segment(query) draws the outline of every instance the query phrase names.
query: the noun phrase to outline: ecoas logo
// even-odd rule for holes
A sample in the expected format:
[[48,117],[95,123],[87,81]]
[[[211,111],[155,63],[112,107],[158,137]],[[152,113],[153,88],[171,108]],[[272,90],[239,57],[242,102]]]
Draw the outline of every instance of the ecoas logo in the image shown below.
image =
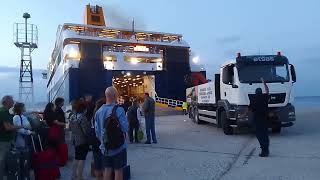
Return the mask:
[[256,62],[267,62],[274,61],[274,57],[266,56],[261,56],[257,57],[253,57],[253,61]]

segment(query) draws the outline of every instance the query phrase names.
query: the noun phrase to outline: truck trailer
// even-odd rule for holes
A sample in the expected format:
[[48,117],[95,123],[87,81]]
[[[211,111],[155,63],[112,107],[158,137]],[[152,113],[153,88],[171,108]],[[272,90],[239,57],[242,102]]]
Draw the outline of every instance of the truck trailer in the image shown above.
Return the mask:
[[280,133],[282,128],[292,126],[296,120],[294,102],[293,90],[293,85],[296,81],[296,75],[294,66],[290,64],[288,59],[279,52],[275,55],[258,55],[242,56],[238,53],[236,59],[223,64],[220,69],[220,73],[216,74],[213,81],[186,89],[186,97],[188,105],[188,110],[189,116],[194,122],[198,124],[205,121],[216,124],[218,128],[222,128],[224,133],[227,135],[233,134],[235,128],[251,127],[253,118],[252,113],[247,113],[251,98],[258,87],[263,89],[263,84],[260,79],[263,78],[266,82],[269,88],[268,121],[269,127],[275,133]]

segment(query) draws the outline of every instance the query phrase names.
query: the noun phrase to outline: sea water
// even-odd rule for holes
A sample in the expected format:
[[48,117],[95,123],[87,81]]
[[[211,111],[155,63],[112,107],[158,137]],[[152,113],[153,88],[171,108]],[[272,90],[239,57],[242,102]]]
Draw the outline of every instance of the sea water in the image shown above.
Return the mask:
[[295,100],[294,104],[297,109],[300,108],[310,108],[314,109],[315,108],[319,109],[320,107],[320,96],[310,96],[306,97],[296,97]]

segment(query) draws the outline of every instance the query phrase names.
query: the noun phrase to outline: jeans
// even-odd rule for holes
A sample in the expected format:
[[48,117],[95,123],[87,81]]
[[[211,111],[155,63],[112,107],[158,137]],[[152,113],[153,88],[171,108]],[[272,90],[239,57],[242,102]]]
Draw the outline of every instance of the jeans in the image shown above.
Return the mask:
[[146,132],[147,138],[147,142],[151,142],[151,139],[150,134],[151,132],[153,142],[156,143],[157,141],[155,130],[155,117],[153,116],[149,117],[145,117]]
[[5,176],[5,164],[6,156],[10,149],[11,145],[11,143],[9,142],[0,142],[0,180],[3,180]]
[[137,122],[130,122],[129,125],[129,138],[130,142],[133,142],[134,138],[136,143],[137,141],[138,143],[138,139],[139,123]]

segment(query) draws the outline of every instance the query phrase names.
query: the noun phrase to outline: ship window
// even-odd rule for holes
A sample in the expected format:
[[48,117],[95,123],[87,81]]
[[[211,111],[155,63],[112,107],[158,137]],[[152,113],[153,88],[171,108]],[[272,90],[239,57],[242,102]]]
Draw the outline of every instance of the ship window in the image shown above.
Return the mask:
[[148,57],[135,57],[125,56],[125,61],[133,64],[142,63],[162,63],[162,58]]
[[225,67],[224,66],[222,75],[223,81],[223,83],[226,84],[233,84],[234,82],[234,72],[233,68],[234,66],[232,65],[230,65]]
[[117,57],[113,55],[105,55],[104,57],[104,61],[108,61],[115,62],[117,61]]

